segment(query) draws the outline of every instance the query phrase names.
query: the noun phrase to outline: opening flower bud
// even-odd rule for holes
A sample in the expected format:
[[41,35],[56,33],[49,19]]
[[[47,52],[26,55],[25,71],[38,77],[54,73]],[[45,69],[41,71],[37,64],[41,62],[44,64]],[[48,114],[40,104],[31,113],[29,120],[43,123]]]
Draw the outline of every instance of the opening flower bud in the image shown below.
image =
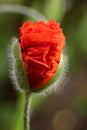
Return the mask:
[[63,33],[61,27],[60,29],[60,24],[55,22],[54,20],[51,20],[47,22],[40,21],[38,22],[24,22],[21,28],[20,29],[20,46],[22,57],[23,62],[24,64],[25,70],[27,77],[29,85],[30,92],[31,91],[38,91],[45,87],[47,85],[48,85],[51,80],[55,81],[52,79],[55,77],[56,77],[59,67],[59,66],[61,59],[62,53],[65,43],[65,37]]

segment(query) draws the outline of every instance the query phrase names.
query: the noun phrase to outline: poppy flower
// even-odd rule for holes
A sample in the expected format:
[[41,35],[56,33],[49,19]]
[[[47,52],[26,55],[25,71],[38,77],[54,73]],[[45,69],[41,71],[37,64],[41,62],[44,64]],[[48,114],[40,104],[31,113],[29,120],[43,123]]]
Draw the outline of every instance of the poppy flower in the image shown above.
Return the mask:
[[51,20],[47,22],[42,21],[34,22],[29,22],[27,21],[23,23],[22,27],[20,27],[20,45],[22,57],[24,65],[26,72],[29,85],[31,91],[36,91],[43,88],[43,87],[50,82],[55,75],[59,67],[61,57],[63,49],[65,45],[65,37],[63,33],[59,23],[57,23],[53,20]]

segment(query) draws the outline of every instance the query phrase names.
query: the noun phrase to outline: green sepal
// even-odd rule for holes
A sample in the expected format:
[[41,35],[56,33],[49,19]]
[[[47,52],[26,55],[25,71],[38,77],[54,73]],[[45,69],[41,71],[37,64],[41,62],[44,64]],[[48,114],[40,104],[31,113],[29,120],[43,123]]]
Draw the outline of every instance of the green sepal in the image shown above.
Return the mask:
[[[11,46],[9,50],[10,50],[9,53],[9,55],[13,55],[11,56],[13,57],[9,56],[12,58],[10,58],[10,62],[14,62],[12,63],[8,63],[13,66],[9,68],[13,68],[11,69],[10,70],[11,76],[10,76],[12,80],[14,83],[12,84],[14,84],[16,89],[18,90],[27,91],[29,92],[30,91],[29,86],[29,85],[28,81],[27,76],[24,65],[22,58],[21,52],[20,45],[17,39],[14,39],[11,44]],[[11,53],[13,54],[10,54]]]

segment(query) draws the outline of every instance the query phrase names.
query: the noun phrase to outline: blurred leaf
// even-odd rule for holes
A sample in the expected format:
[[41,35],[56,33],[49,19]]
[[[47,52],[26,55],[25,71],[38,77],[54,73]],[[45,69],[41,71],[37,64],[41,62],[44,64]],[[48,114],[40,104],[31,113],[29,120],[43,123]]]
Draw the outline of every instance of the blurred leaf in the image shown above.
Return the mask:
[[46,0],[46,3],[44,9],[45,16],[49,19],[54,19],[60,21],[62,19],[64,11],[64,0]]
[[13,129],[12,128],[12,126],[14,122],[13,123],[14,115],[14,110],[12,104],[8,103],[0,103],[0,129],[2,130],[6,130],[4,129],[9,130]]
[[87,53],[87,10],[85,13],[84,11],[84,16],[83,17],[80,21],[80,22],[77,32],[77,38],[78,46],[80,50],[84,55],[85,53],[86,58],[87,56],[86,57]]
[[0,0],[0,3],[3,4],[4,2],[4,4],[8,3],[6,4],[12,4],[10,3],[14,4],[17,3],[15,4],[22,3],[23,0]]

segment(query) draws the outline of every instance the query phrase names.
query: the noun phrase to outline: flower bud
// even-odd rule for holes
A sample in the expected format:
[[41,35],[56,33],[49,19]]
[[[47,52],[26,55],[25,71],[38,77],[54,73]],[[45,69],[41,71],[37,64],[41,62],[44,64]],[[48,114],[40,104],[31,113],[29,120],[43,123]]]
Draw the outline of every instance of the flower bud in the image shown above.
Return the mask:
[[62,79],[65,66],[65,59],[62,53],[63,49],[65,45],[65,37],[63,33],[61,27],[60,29],[60,24],[55,22],[54,20],[51,20],[46,23],[42,21],[36,22],[35,23],[31,22],[24,22],[24,23],[20,29],[20,43],[19,45],[18,41],[13,42],[11,52],[13,56],[14,57],[10,58],[13,65],[11,74],[12,73],[14,73],[12,77],[13,80],[16,81],[16,85],[23,90],[27,90],[31,92],[46,92],[50,90],[51,90],[52,87],[55,91],[58,85],[57,83],[55,86],[56,81],[58,84],[59,82],[60,79]]

